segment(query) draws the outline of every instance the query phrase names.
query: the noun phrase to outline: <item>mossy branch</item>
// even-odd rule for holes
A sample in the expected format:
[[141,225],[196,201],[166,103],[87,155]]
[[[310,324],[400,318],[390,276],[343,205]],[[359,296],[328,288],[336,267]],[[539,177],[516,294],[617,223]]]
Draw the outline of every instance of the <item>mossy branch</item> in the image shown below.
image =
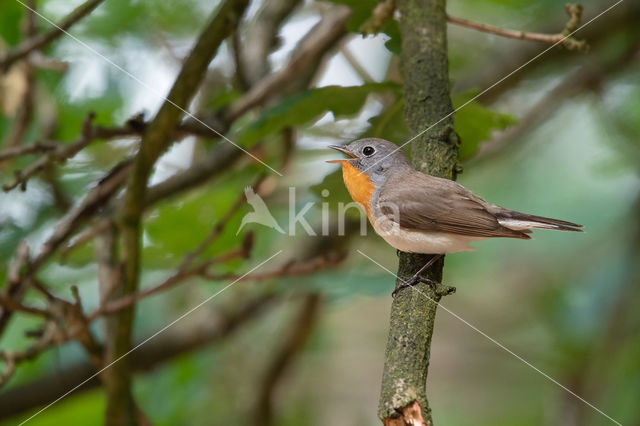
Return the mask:
[[[411,132],[417,134],[437,122],[433,128],[416,138],[411,144],[412,162],[417,169],[430,174],[451,179],[455,178],[458,150],[458,139],[453,129],[453,118],[450,114],[446,119],[439,121],[453,110],[449,90],[445,0],[398,0],[397,5],[400,12],[400,26],[402,37],[401,65],[404,84],[405,108],[405,119]],[[426,394],[426,383],[430,354],[430,348],[437,306],[442,294],[433,286],[419,284],[415,289],[406,288],[398,292],[392,303],[389,336],[387,345],[378,414],[385,425],[432,424],[431,413]],[[405,279],[412,276],[431,256],[399,252],[398,277]],[[434,282],[441,282],[442,276],[443,258],[435,263],[425,275]],[[396,286],[403,282],[397,279]]]

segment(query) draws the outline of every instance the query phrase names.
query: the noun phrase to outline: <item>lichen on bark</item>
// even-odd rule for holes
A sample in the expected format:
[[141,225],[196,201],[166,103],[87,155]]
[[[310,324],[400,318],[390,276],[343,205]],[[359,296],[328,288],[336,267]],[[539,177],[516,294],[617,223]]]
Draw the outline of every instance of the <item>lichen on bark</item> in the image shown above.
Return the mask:
[[[458,139],[453,129],[453,121],[448,70],[445,0],[397,0],[397,7],[400,13],[400,24],[402,39],[401,67],[404,84],[405,108],[405,120],[411,133],[418,136],[410,143],[410,151],[414,167],[426,173],[455,180],[458,154]],[[431,413],[426,394],[426,384],[430,355],[430,348],[437,306],[441,297],[433,286],[420,283],[413,290],[409,288],[401,290],[393,300],[378,414],[385,424],[391,424],[406,412],[405,408],[417,401],[425,424],[432,424]],[[400,253],[397,286],[413,274],[430,259],[430,255]],[[436,282],[441,282],[444,259],[440,259],[423,275]]]

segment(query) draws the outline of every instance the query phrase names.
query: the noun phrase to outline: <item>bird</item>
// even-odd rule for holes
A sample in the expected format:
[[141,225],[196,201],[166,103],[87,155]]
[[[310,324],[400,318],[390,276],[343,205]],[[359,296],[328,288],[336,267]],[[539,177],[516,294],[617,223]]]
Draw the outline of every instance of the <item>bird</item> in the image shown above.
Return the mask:
[[276,230],[282,234],[286,233],[279,225],[260,196],[255,193],[252,187],[248,186],[244,191],[245,197],[248,203],[252,206],[254,211],[248,213],[242,218],[241,223],[236,233],[237,236],[247,223],[258,223]]
[[366,138],[354,141],[344,146],[332,145],[328,146],[345,154],[350,158],[326,161],[341,165],[344,183],[353,200],[363,208],[374,230],[390,245],[400,251],[435,255],[408,280],[402,288],[426,280],[420,276],[438,259],[445,254],[476,250],[469,243],[495,237],[529,239],[532,229],[543,229],[578,232],[583,232],[581,224],[513,211],[488,202],[455,181],[429,175],[414,169],[400,148],[392,142],[377,138]]

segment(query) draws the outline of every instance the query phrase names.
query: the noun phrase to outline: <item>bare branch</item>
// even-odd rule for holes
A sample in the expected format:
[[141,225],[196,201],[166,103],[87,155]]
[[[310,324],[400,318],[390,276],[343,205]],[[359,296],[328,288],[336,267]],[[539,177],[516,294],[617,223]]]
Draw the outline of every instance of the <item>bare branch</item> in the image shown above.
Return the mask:
[[48,164],[54,162],[64,162],[68,159],[74,156],[83,149],[93,140],[92,128],[92,122],[95,117],[94,113],[90,113],[83,123],[81,135],[78,141],[71,144],[61,145],[57,145],[55,150],[49,151],[38,160],[32,164],[23,171],[14,171],[14,181],[3,186],[3,191],[9,191],[19,185],[25,191],[27,181],[34,175],[45,169]]
[[202,277],[214,281],[262,281],[276,278],[306,275],[324,269],[334,267],[344,260],[344,256],[325,257],[321,256],[305,261],[296,263],[290,262],[275,270],[263,273],[256,273],[247,275],[229,274],[216,274],[210,273],[206,270],[211,266],[234,257],[241,256],[246,252],[246,248],[234,250],[223,256],[203,262],[188,270],[176,273],[159,284],[110,302],[89,315],[92,320],[99,316],[115,312],[123,309],[146,297],[168,289],[192,277]]
[[0,152],[0,161],[3,161],[12,158],[25,155],[53,151],[57,149],[59,145],[58,143],[47,141],[41,142],[39,141],[35,143],[30,145],[14,146],[5,150]]
[[338,265],[345,257],[341,254],[333,254],[329,257],[323,256],[319,256],[306,261],[294,263],[290,262],[275,270],[261,273],[256,273],[247,275],[227,274],[204,274],[207,279],[218,281],[224,280],[255,281],[262,281],[277,278],[296,276],[309,274],[324,269],[330,268]]
[[553,34],[547,34],[506,29],[457,17],[447,16],[448,22],[454,24],[479,31],[493,34],[509,38],[534,41],[538,41],[550,44],[559,43],[567,49],[583,51],[588,50],[588,46],[585,41],[572,38],[570,34],[578,28],[581,20],[582,12],[582,6],[578,4],[566,4],[565,9],[569,16],[569,20],[561,33]]
[[[145,344],[131,354],[131,368],[133,372],[146,372],[163,363],[172,360],[178,356],[216,342],[222,341],[241,327],[259,316],[277,300],[275,293],[270,292],[244,300],[240,306],[223,310],[213,307],[202,321],[186,323],[181,327],[171,329]],[[48,371],[42,376],[32,381],[9,388],[0,393],[0,419],[4,419],[34,408],[48,404],[69,390],[69,384],[81,383],[97,371],[93,365],[85,361],[75,363],[58,371]],[[82,392],[97,387],[100,383],[99,378],[94,378],[73,393]]]
[[0,72],[6,71],[12,64],[28,55],[32,52],[45,46],[59,37],[74,24],[92,12],[95,8],[101,4],[104,0],[89,0],[75,9],[58,23],[54,28],[47,32],[35,36],[23,42],[0,59]]
[[15,312],[17,311],[47,318],[50,317],[50,313],[46,310],[41,309],[27,306],[16,301],[3,295],[0,295],[0,305],[3,309],[3,313],[7,312]]
[[240,248],[233,250],[225,254],[200,263],[194,267],[186,269],[180,269],[175,273],[156,286],[146,288],[135,293],[131,293],[115,300],[109,301],[104,305],[96,309],[89,317],[92,320],[102,315],[114,313],[130,307],[140,300],[149,296],[168,289],[191,278],[201,276],[206,276],[208,268],[214,265],[236,258],[246,258],[248,253],[248,248],[244,245]]
[[6,303],[20,300],[26,286],[23,280],[23,276],[25,275],[29,260],[29,247],[26,241],[22,240],[18,246],[14,259],[9,265],[4,297],[8,300],[2,304],[2,309],[0,312],[0,335],[1,335],[9,321],[13,311],[7,308]]
[[0,387],[4,385],[9,380],[15,369],[16,365],[22,362],[33,359],[46,350],[67,340],[67,338],[56,325],[54,321],[47,321],[43,330],[39,338],[34,343],[24,350],[14,351],[0,351],[0,360],[5,361],[5,369],[4,373],[0,374]]
[[[562,32],[554,34],[548,34],[507,29],[504,29],[494,26],[448,15],[446,20],[450,23],[483,32],[494,34],[504,37],[525,40],[545,42],[551,44],[560,43],[566,48],[570,50],[578,50],[583,51],[588,50],[588,46],[585,41],[579,41],[569,36],[580,26],[582,14],[582,6],[578,4],[569,4],[565,4],[565,11],[570,16]],[[382,27],[388,20],[393,18],[393,14],[396,7],[396,0],[381,0],[372,11],[372,16],[361,26],[360,30],[364,35],[375,34],[379,33]]]
[[32,52],[29,56],[29,61],[32,66],[39,69],[49,70],[58,72],[63,73],[67,71],[69,66],[67,62],[50,58],[44,55],[39,52]]
[[[158,202],[194,187],[205,184],[208,180],[223,173],[235,164],[243,156],[242,152],[231,145],[222,144],[215,149],[211,151],[202,159],[194,163],[187,169],[159,183],[148,188],[145,203],[145,208],[149,208]],[[87,243],[100,233],[114,221],[105,218],[99,220],[94,224],[75,237],[62,249],[61,254],[64,258],[74,249]]]
[[93,213],[97,209],[113,196],[125,181],[129,171],[129,164],[126,162],[112,171],[108,176],[104,178],[93,188],[89,191],[84,200],[70,210],[58,223],[55,227],[52,235],[46,240],[36,258],[32,261],[30,273],[34,273],[72,233],[77,227],[88,219]]
[[564,103],[582,93],[599,90],[604,80],[613,78],[618,74],[624,71],[638,59],[638,52],[640,48],[640,39],[636,40],[630,43],[616,55],[612,56],[607,47],[603,51],[600,60],[591,60],[569,74],[538,101],[529,108],[516,124],[499,133],[491,140],[481,144],[477,154],[466,163],[470,165],[489,159],[515,142],[524,140],[521,136],[533,127],[554,113]]
[[344,7],[336,7],[331,10],[309,33],[299,44],[288,63],[281,69],[267,76],[251,88],[248,93],[233,104],[226,115],[227,121],[233,121],[251,109],[262,104],[275,95],[280,93],[284,87],[297,80],[301,74],[305,73],[323,55],[347,32],[345,25],[351,14],[351,9]]
[[63,260],[65,259],[71,251],[87,243],[106,231],[114,225],[113,221],[109,219],[100,219],[97,223],[75,236],[64,246],[60,250],[60,255]]
[[159,183],[148,188],[144,202],[145,206],[149,206],[154,204],[161,200],[172,196],[189,188],[206,183],[208,179],[219,175],[226,171],[238,161],[244,155],[242,151],[230,144],[223,144],[210,152],[202,159],[192,164],[188,169],[173,176]]
[[[135,292],[139,286],[141,233],[140,227],[141,219],[144,208],[149,176],[157,160],[173,141],[172,134],[204,78],[208,66],[221,44],[237,26],[248,4],[248,0],[227,0],[218,7],[212,18],[201,33],[183,65],[166,99],[144,133],[138,153],[135,157],[124,197],[118,222],[119,228],[119,253],[122,266],[122,278],[118,296],[124,297]],[[108,379],[105,383],[105,392],[107,396],[106,425],[135,423],[135,412],[130,383],[129,360],[125,357],[108,370]],[[119,358],[130,348],[134,313],[134,307],[132,306],[118,312],[114,320],[114,332],[109,337],[107,361]]]

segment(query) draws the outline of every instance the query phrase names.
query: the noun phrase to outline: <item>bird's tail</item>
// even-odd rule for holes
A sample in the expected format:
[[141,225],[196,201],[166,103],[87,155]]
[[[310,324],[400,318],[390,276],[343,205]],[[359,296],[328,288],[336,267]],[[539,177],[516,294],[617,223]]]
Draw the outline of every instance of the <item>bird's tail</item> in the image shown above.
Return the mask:
[[564,231],[583,232],[582,225],[571,222],[555,219],[527,214],[505,209],[495,215],[499,223],[503,226],[514,230],[541,229],[547,229]]

